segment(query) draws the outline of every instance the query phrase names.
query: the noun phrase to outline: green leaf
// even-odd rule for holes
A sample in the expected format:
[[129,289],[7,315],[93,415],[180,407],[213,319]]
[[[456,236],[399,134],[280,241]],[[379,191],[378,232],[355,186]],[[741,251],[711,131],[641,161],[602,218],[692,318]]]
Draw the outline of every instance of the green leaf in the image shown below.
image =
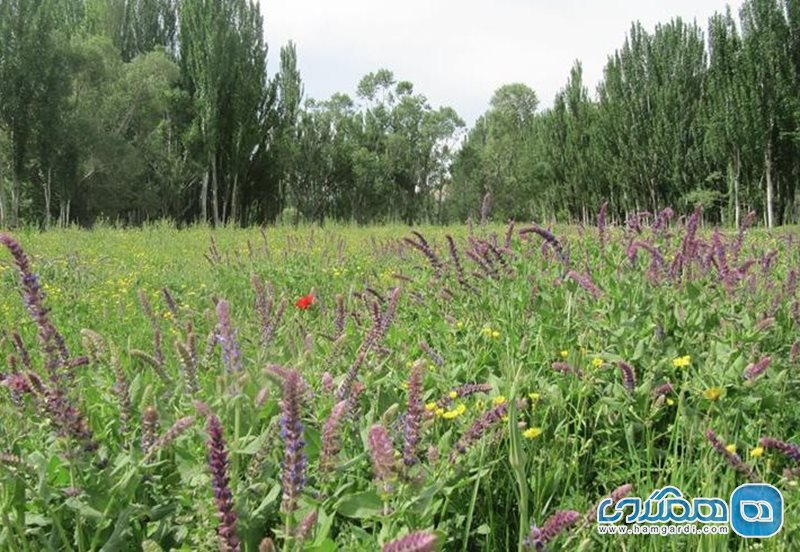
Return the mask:
[[374,517],[380,514],[384,506],[384,502],[380,498],[373,490],[343,497],[337,505],[337,512],[346,517],[361,519]]

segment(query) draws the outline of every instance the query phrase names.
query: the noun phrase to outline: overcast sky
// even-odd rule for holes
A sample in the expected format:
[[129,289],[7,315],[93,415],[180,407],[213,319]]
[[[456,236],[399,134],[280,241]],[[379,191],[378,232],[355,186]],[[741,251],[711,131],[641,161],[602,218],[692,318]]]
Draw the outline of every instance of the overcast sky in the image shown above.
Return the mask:
[[408,80],[436,106],[449,104],[470,124],[486,109],[493,91],[503,84],[522,81],[535,90],[543,106],[551,105],[555,94],[565,83],[574,60],[582,60],[586,82],[593,95],[608,55],[621,46],[632,21],[638,19],[650,30],[658,23],[677,16],[696,21],[705,31],[708,18],[716,11],[723,11],[729,3],[737,14],[741,0],[602,0],[301,0],[261,0],[266,37],[270,49],[268,71],[276,71],[279,47],[292,39],[297,45],[299,65],[307,97],[325,99],[335,92],[345,92],[353,96],[358,80],[367,73],[384,67],[392,70],[398,80]]

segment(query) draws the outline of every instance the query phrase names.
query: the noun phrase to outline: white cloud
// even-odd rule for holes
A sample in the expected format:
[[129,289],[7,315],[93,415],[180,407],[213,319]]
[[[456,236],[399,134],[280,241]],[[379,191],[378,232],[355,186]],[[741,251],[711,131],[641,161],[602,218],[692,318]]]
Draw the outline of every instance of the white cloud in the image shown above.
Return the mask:
[[[607,57],[620,47],[632,21],[638,19],[649,29],[676,16],[696,21],[704,31],[713,12],[725,10],[726,0],[678,0],[674,1],[636,0],[585,1],[575,0],[408,0],[404,2],[377,0],[260,0],[265,20],[265,31],[270,50],[270,70],[276,68],[278,48],[291,39],[297,44],[299,64],[308,97],[325,98],[336,92],[353,93],[360,78],[367,73],[383,67],[393,70],[396,78],[413,82],[416,90],[426,95],[434,105],[451,105],[470,124],[485,110],[492,92],[502,84],[521,81],[535,89],[543,105],[550,105],[555,94],[565,83],[574,60],[583,61],[585,79],[592,91],[600,79]],[[737,11],[742,0],[730,3]]]

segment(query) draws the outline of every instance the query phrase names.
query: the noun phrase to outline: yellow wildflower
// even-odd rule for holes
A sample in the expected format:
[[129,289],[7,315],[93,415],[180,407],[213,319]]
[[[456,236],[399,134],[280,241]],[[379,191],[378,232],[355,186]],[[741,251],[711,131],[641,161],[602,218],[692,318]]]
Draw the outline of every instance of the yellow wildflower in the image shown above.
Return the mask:
[[506,398],[502,395],[499,395],[493,398],[493,403],[496,407],[506,402]]
[[599,357],[595,357],[592,361],[592,367],[597,368],[601,367],[604,363],[603,359]]
[[542,435],[543,430],[539,427],[531,427],[523,432],[523,437],[530,439],[534,439]]
[[736,445],[734,444],[730,444],[725,447],[726,451],[730,453],[731,454],[735,454],[736,452]]
[[491,333],[491,337],[494,339],[499,339],[501,335],[499,331],[495,330],[494,329]]
[[675,358],[672,362],[674,367],[679,368],[684,368],[689,366],[691,362],[691,356],[688,355],[684,356]]
[[444,416],[445,412],[443,408],[437,408],[435,412],[437,417],[441,417]]
[[540,393],[534,392],[530,393],[528,395],[532,402],[536,402],[540,400],[541,396]]
[[456,322],[456,326],[459,330],[464,328],[464,322],[459,320],[459,321]]
[[560,356],[564,359],[566,359],[569,355],[569,351],[567,350],[564,350],[560,351]]
[[758,446],[750,450],[750,456],[754,458],[759,458],[763,455],[764,451],[764,447]]
[[710,401],[717,401],[720,397],[723,390],[719,387],[712,387],[707,389],[703,392],[703,396]]
[[450,399],[455,399],[458,397],[458,393],[455,391],[450,391],[448,395]]
[[435,402],[430,402],[425,405],[425,409],[430,412],[432,412],[436,410],[437,408],[437,403]]
[[668,406],[673,406],[674,404],[674,400],[670,398],[668,398],[667,397],[666,402]]
[[442,417],[446,419],[453,419],[464,413],[466,410],[465,404],[459,404],[457,407],[451,410],[447,411],[442,414]]

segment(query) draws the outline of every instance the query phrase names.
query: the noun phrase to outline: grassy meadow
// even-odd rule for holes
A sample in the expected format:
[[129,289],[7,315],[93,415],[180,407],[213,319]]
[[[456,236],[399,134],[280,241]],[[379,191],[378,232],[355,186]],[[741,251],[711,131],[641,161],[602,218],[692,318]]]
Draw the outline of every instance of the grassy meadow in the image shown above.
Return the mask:
[[[446,227],[324,227],[179,230],[165,223],[142,228],[14,232],[39,280],[20,280],[19,257],[0,252],[0,371],[0,549],[12,551],[217,550],[527,550],[796,550],[800,535],[796,474],[800,472],[800,424],[798,352],[800,241],[794,229],[715,232],[692,217],[662,217],[653,225],[539,228],[524,224]],[[597,534],[591,512],[600,500],[626,484],[643,499],[660,486],[675,485],[688,497],[723,497],[748,480],[769,482],[783,491],[786,522],[775,538],[746,540],[737,536],[609,536]]]

